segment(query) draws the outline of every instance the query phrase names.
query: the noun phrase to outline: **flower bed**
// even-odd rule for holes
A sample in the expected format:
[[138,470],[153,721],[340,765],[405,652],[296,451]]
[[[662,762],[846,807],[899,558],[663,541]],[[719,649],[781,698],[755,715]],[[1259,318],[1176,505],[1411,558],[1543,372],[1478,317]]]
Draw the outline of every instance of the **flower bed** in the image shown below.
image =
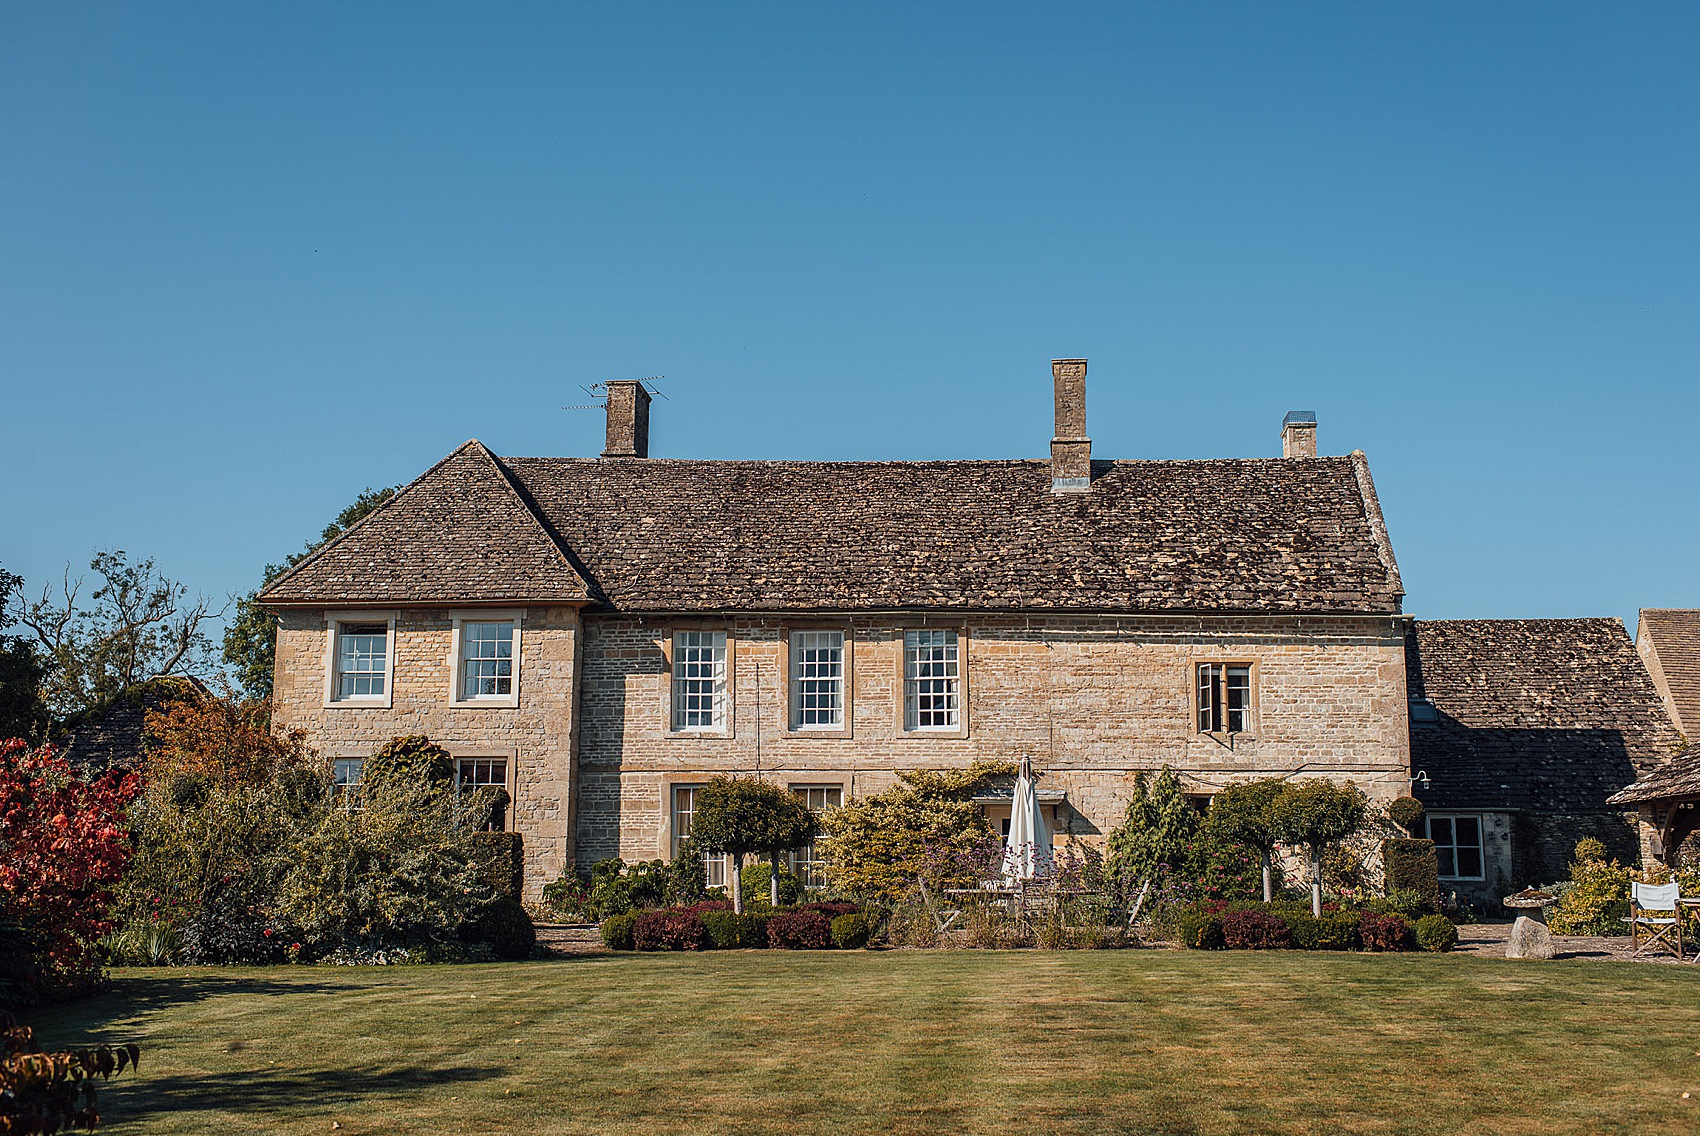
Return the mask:
[[1400,913],[1372,910],[1354,910],[1337,903],[1325,904],[1322,917],[1313,917],[1309,906],[1279,899],[1272,903],[1210,901],[1185,908],[1171,916],[1180,945],[1189,949],[1218,950],[1229,949],[1363,950],[1377,952],[1401,952],[1416,949],[1433,952],[1450,951],[1457,940],[1456,931],[1444,916],[1430,915],[1414,922]]

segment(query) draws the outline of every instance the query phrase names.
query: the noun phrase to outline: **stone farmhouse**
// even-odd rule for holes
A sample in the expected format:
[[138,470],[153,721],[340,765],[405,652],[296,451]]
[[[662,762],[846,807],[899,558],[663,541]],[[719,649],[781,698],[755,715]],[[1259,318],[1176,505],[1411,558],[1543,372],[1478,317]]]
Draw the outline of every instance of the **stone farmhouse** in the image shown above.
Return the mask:
[[426,733],[455,754],[463,783],[504,785],[513,801],[500,823],[523,835],[528,895],[572,864],[669,856],[688,833],[696,787],[718,773],[760,774],[827,808],[889,786],[899,770],[1034,757],[1057,832],[1093,840],[1121,818],[1136,775],[1170,765],[1201,798],[1237,779],[1273,775],[1353,780],[1377,800],[1408,792],[1411,773],[1402,585],[1365,456],[1317,457],[1315,415],[1291,414],[1282,427],[1282,457],[1196,461],[1094,460],[1085,426],[1086,360],[1054,360],[1055,427],[1049,461],[828,462],[667,460],[648,457],[649,394],[639,382],[608,383],[607,447],[599,459],[500,457],[470,440],[371,515],[266,588],[259,598],[279,612],[274,721],[303,729],[348,782],[374,747],[396,734]]
[[1591,836],[1603,840],[1614,857],[1633,863],[1642,857],[1633,806],[1608,804],[1608,798],[1635,779],[1668,763],[1681,742],[1623,625],[1618,619],[1414,620],[1406,640],[1414,793],[1425,804],[1428,835],[1435,840],[1444,885],[1480,903],[1490,903],[1528,884],[1564,879],[1577,840]]

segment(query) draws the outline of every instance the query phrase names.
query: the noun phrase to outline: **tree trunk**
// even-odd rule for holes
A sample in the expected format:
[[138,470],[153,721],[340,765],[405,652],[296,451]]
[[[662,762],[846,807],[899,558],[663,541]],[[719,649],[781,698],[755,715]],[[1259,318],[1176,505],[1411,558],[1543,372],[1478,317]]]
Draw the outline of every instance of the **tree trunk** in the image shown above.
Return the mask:
[[1322,893],[1320,873],[1320,856],[1316,850],[1312,849],[1310,855],[1312,901],[1313,917],[1320,918],[1321,914]]
[[733,852],[732,859],[731,878],[729,882],[734,913],[743,914],[743,905],[741,891],[741,871],[743,855],[741,852]]
[[776,909],[780,906],[779,881],[780,859],[778,852],[771,852],[770,892],[770,905]]
[[1261,857],[1263,900],[1266,904],[1272,902],[1272,857],[1270,851],[1264,850]]

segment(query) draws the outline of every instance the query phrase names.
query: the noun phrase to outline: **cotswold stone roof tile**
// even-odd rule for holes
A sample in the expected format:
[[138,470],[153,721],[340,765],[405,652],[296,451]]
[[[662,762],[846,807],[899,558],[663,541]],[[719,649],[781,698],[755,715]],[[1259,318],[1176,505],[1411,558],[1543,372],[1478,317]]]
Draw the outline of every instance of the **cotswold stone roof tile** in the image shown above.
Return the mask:
[[495,457],[475,439],[464,444],[379,508],[263,590],[258,599],[267,604],[315,603],[404,604],[537,600],[580,601],[590,599],[586,583],[523,499]]
[[1640,634],[1649,641],[1665,680],[1679,728],[1692,740],[1700,739],[1700,609],[1643,609],[1640,613]]
[[1397,573],[1377,539],[1352,459],[1095,462],[1092,489],[1083,494],[1053,495],[1049,462],[1038,461],[822,462],[508,458],[503,461],[606,605],[632,611],[883,609],[899,608],[1396,613],[1401,601]]
[[1432,726],[1413,719],[1411,728],[1412,772],[1427,772],[1431,784],[1415,792],[1429,809],[1481,809],[1587,813],[1605,808],[1609,797],[1638,776],[1668,761],[1681,745],[1652,683],[1620,620],[1575,619],[1414,621],[1406,641],[1408,691],[1412,699],[1426,698],[1439,714]]
[[985,610],[1240,611],[1259,613],[1395,613],[1403,593],[1362,459],[1097,462],[1090,493],[1053,495],[1049,463],[1041,461],[854,462],[700,461],[649,459],[497,458],[472,441],[261,594],[264,602],[364,604],[587,599],[618,610],[659,612],[911,609]]

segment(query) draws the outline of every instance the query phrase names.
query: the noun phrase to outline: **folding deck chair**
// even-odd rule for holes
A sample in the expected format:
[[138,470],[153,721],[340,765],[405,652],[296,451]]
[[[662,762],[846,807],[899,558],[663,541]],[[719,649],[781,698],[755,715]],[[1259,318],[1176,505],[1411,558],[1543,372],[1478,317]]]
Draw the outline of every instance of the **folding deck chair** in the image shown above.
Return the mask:
[[1653,950],[1672,953],[1680,962],[1683,958],[1682,915],[1678,905],[1680,884],[1651,885],[1632,882],[1630,914],[1624,921],[1630,924],[1634,958]]

